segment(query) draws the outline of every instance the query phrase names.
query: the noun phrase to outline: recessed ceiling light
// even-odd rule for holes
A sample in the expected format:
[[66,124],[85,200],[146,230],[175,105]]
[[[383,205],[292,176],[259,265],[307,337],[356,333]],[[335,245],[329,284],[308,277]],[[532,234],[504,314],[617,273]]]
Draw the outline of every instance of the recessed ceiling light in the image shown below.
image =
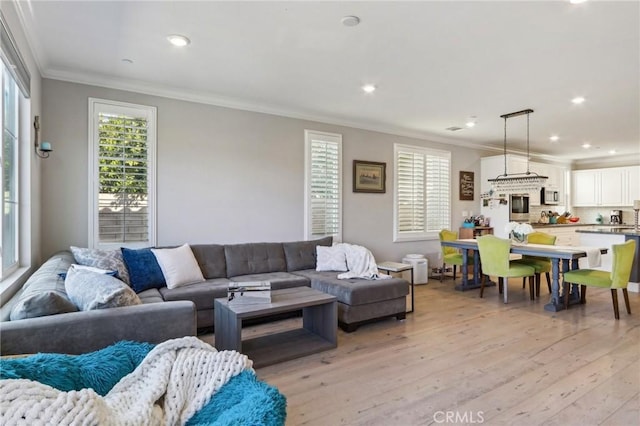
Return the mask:
[[376,86],[372,84],[367,84],[363,86],[362,85],[362,90],[367,93],[371,93],[375,91],[376,90]]
[[610,155],[616,154],[616,150],[614,149],[608,151]]
[[360,18],[356,16],[344,16],[341,20],[342,24],[345,26],[351,27],[356,26],[360,23]]
[[582,146],[582,148],[587,149],[589,149],[591,146],[591,144],[587,143],[583,143]]
[[549,139],[553,142],[557,142],[559,140],[559,136],[555,135],[551,135]]
[[578,4],[586,2],[588,0],[570,0],[568,1],[572,4]]
[[574,104],[582,104],[585,100],[585,98],[580,96],[572,99],[571,102]]
[[185,36],[177,34],[175,34],[167,36],[167,40],[172,44],[175,46],[180,47],[184,47],[190,44],[190,39]]
[[473,121],[467,121],[469,122],[465,123],[466,127],[471,128],[475,126],[477,124]]

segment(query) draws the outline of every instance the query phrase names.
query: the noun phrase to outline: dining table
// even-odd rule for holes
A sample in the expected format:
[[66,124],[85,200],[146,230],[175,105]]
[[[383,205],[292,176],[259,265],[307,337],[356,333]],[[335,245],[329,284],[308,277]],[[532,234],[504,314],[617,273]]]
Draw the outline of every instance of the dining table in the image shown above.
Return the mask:
[[[512,243],[510,252],[514,254],[543,257],[551,259],[552,292],[550,300],[543,308],[548,311],[556,312],[564,309],[563,295],[560,291],[560,273],[574,269],[578,269],[578,260],[588,255],[587,248],[523,243]],[[473,282],[470,282],[466,273],[462,273],[462,283],[456,286],[456,290],[463,291],[479,288],[481,277],[481,261],[476,239],[459,239],[448,241],[441,241],[441,246],[453,247],[461,250],[463,260],[462,271],[468,271],[470,252],[473,256]],[[579,303],[580,299],[578,286],[574,284],[569,295],[569,304]],[[607,253],[608,248],[597,248],[601,254]]]

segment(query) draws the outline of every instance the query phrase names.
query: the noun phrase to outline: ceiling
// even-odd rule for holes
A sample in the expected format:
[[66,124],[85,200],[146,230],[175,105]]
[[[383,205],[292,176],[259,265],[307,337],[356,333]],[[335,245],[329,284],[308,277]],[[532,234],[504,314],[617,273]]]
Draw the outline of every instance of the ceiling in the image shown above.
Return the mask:
[[[610,157],[609,151],[615,149],[617,157],[635,156],[640,162],[640,2],[591,1],[575,5],[567,1],[315,2],[191,2],[183,1],[69,2],[31,0],[17,2],[19,13],[43,76],[231,107],[340,124],[454,144],[503,150],[504,122],[499,115],[530,108],[530,153],[564,161]],[[507,149],[526,152],[526,116],[507,120]],[[183,49],[169,45],[165,36],[176,33],[190,37],[191,44]],[[345,15],[358,15],[361,24],[349,28],[340,22]],[[361,88],[366,83],[374,84],[378,90],[368,95]],[[587,98],[581,106],[570,103],[576,95]],[[475,116],[476,126],[468,129],[464,124]],[[551,135],[559,135],[558,142],[549,141]],[[588,150],[580,146],[586,142],[593,146]],[[463,128],[456,131],[445,130],[453,126]]]

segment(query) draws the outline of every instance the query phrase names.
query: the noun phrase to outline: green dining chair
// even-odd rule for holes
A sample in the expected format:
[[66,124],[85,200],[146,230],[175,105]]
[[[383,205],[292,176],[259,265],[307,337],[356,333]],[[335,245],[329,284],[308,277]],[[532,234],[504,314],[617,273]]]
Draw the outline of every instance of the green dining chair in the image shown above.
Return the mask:
[[630,278],[632,266],[634,260],[636,243],[635,240],[629,240],[622,244],[612,245],[613,260],[611,272],[591,269],[581,269],[569,271],[564,273],[564,303],[565,309],[568,308],[569,296],[569,289],[572,284],[580,284],[581,288],[581,298],[580,303],[584,305],[586,298],[586,286],[605,288],[610,288],[611,292],[615,319],[619,321],[619,311],[618,304],[617,289],[621,287],[623,294],[627,313],[631,315],[628,293],[626,288]]
[[481,282],[480,297],[483,297],[486,276],[491,276],[498,277],[499,281],[499,288],[503,288],[504,303],[508,303],[508,278],[529,277],[529,285],[530,299],[534,301],[534,284],[535,268],[515,261],[510,261],[509,254],[510,256],[511,240],[499,238],[493,235],[485,235],[477,239],[483,273]]
[[[536,297],[540,297],[541,274],[545,272],[549,293],[551,293],[551,281],[550,276],[551,266],[551,262],[549,258],[535,256],[523,255],[521,259],[516,260],[516,262],[534,267],[536,273],[535,275]],[[555,245],[556,240],[556,236],[541,232],[534,232],[527,235],[527,242],[532,244]],[[526,278],[523,278],[522,288],[525,288],[526,282]]]
[[[461,266],[461,273],[466,273],[466,271],[462,271],[463,260],[463,256],[456,248],[441,246],[443,263],[442,270],[440,277],[442,282],[444,277],[444,273],[447,264],[453,265],[453,279],[455,282],[456,276],[456,270],[457,266]],[[458,239],[458,235],[456,232],[447,230],[441,230],[439,234],[440,241],[453,241]],[[474,261],[473,256],[469,255],[468,258],[468,265],[473,265]]]

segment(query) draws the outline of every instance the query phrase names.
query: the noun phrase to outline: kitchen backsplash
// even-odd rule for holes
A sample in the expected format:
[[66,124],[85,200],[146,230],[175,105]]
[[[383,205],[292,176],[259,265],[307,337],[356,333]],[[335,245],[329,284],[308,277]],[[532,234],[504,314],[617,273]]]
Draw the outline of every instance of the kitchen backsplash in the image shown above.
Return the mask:
[[630,207],[588,207],[575,207],[572,212],[572,215],[580,217],[580,222],[587,223],[596,223],[596,218],[598,214],[602,215],[604,224],[610,224],[610,213],[612,209],[622,210],[622,220],[623,224],[634,225],[634,210]]
[[[611,207],[607,208],[603,207],[574,207],[570,212],[572,216],[579,217],[580,219],[579,223],[591,224],[595,224],[598,214],[602,215],[603,219],[603,224],[610,224],[610,214],[611,210],[616,209],[622,210],[622,216],[623,224],[634,225],[634,210],[630,207],[621,208],[619,207]],[[542,211],[548,212],[549,210],[563,214],[566,210],[565,206],[530,206],[530,222],[535,223],[539,221]]]

